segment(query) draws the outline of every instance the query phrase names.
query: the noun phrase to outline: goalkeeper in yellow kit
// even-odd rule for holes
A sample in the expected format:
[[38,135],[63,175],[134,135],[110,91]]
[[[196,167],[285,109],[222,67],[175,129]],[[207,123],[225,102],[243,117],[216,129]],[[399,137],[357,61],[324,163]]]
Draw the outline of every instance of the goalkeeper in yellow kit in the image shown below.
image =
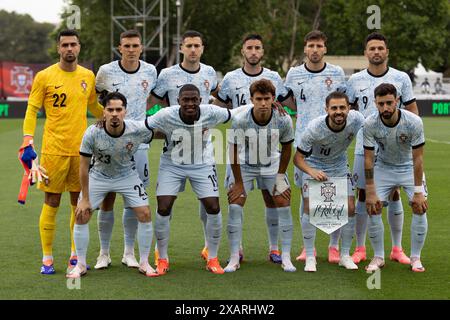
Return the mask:
[[43,136],[40,160],[48,175],[48,183],[40,182],[37,187],[45,192],[45,198],[40,217],[39,224],[40,235],[43,252],[43,264],[41,268],[41,274],[54,274],[52,248],[55,234],[56,216],[60,203],[61,195],[64,191],[70,191],[71,210],[70,229],[72,246],[69,267],[76,265],[77,261],[73,240],[73,227],[75,220],[75,211],[80,190],[79,173],[79,150],[82,138],[87,125],[87,108],[94,116],[101,118],[104,109],[97,101],[95,89],[95,77],[92,71],[78,65],[78,56],[80,52],[80,45],[79,36],[75,30],[66,30],[59,32],[57,40],[57,47],[60,58],[59,62],[48,67],[37,74],[34,80],[28,102],[23,128],[24,135],[22,148],[29,146],[33,147],[33,138],[35,131],[37,114],[40,108],[44,105],[46,117]]

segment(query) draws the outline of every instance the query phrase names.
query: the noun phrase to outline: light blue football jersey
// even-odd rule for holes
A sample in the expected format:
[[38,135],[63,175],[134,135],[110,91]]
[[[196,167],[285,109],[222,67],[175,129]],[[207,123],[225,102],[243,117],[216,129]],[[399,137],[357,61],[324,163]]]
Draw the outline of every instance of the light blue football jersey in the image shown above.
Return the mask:
[[166,135],[166,139],[162,157],[175,163],[180,164],[215,164],[213,145],[211,141],[211,135],[208,129],[212,128],[219,124],[228,122],[231,117],[230,111],[228,109],[213,105],[206,105],[200,105],[200,115],[197,121],[193,124],[187,124],[180,118],[180,106],[177,105],[161,109],[159,112],[152,116],[147,118],[147,125],[162,132]]
[[210,93],[217,88],[217,76],[213,67],[200,63],[200,67],[198,71],[192,72],[185,69],[180,64],[169,67],[162,70],[158,77],[156,86],[152,92],[152,94],[161,99],[167,98],[169,106],[174,105],[178,105],[178,101],[179,91],[184,84],[193,84],[200,90],[201,102],[203,104],[208,104],[209,102]]
[[296,101],[297,111],[297,116],[295,138],[295,143],[297,146],[301,133],[313,119],[326,114],[325,108],[326,106],[326,98],[332,91],[345,91],[345,75],[343,69],[339,66],[327,63],[325,63],[324,69],[317,71],[313,71],[308,69],[305,64],[296,67],[292,67],[287,74],[285,82],[285,86],[290,96],[292,93]]
[[249,87],[252,83],[261,79],[266,79],[271,81],[275,87],[276,91],[276,97],[283,96],[283,97],[287,95],[287,91],[279,74],[276,72],[266,68],[263,68],[259,74],[251,75],[245,72],[244,68],[239,68],[226,74],[222,81],[218,95],[219,100],[225,103],[231,102],[234,109],[242,105],[251,104]]
[[321,116],[311,121],[308,125],[305,131],[301,133],[297,150],[306,156],[306,162],[313,168],[324,171],[328,176],[344,176],[348,172],[347,168],[348,164],[347,149],[358,132],[364,123],[364,116],[355,110],[350,110],[347,118],[345,127],[339,132],[333,131],[328,124],[328,115]]
[[80,154],[87,157],[94,156],[94,161],[90,174],[103,178],[121,178],[131,174],[135,167],[133,156],[138,149],[140,144],[144,143],[149,144],[153,137],[153,131],[146,124],[146,120],[141,121],[125,120],[125,125],[123,133],[117,137],[111,136],[106,130],[106,128],[99,128],[94,125],[89,126],[84,135],[80,149]]
[[[374,91],[376,87],[382,83],[389,83],[395,86],[397,91],[397,95],[401,100],[400,106],[409,104],[415,101],[411,81],[409,77],[406,73],[390,67],[387,70],[384,74],[377,76],[373,75],[366,69],[352,75],[347,82],[347,86],[346,93],[349,97],[350,103],[358,106],[358,109],[366,118],[373,114],[379,114],[375,103]],[[363,155],[363,135],[361,131],[357,137],[355,149],[355,154]]]
[[157,79],[157,72],[154,66],[144,61],[139,61],[139,68],[134,72],[129,72],[122,68],[120,61],[113,61],[113,62],[103,65],[98,70],[96,78],[96,88],[97,92],[107,91],[108,92],[120,92],[127,98],[127,108],[126,119],[133,120],[144,120],[146,117],[147,101],[151,92],[156,85]]
[[294,138],[294,131],[291,117],[286,115],[281,115],[278,111],[272,110],[272,116],[266,124],[258,124],[255,119],[253,113],[253,104],[251,108],[237,115],[233,120],[231,131],[227,131],[228,142],[234,144],[238,144],[239,160],[242,168],[249,170],[257,170],[264,171],[265,174],[275,174],[278,172],[280,155],[278,148],[279,144],[288,144],[292,142]]
[[424,130],[421,118],[413,113],[401,108],[398,121],[393,127],[386,126],[382,121],[378,113],[371,115],[366,119],[363,130],[364,136],[364,148],[373,150],[377,146],[376,166],[386,166],[392,168],[409,168],[413,165],[412,156],[412,149],[417,148],[425,144]]

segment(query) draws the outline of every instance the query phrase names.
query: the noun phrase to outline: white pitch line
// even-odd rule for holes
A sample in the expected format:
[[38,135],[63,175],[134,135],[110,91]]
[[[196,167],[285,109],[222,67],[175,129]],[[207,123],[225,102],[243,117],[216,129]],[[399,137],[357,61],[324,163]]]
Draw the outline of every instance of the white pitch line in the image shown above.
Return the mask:
[[450,142],[448,141],[443,141],[437,140],[426,138],[426,140],[434,143],[446,144],[450,145]]

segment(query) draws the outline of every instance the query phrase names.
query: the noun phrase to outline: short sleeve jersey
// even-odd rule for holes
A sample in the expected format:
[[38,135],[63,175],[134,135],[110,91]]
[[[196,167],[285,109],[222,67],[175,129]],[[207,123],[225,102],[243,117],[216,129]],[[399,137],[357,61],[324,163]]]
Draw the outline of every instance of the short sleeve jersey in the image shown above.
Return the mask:
[[[400,106],[409,104],[415,101],[411,81],[409,77],[406,73],[390,67],[389,66],[384,74],[377,76],[373,75],[366,69],[352,75],[348,80],[346,92],[349,98],[349,102],[358,106],[358,109],[366,118],[373,114],[378,114],[377,108],[375,102],[374,91],[376,87],[382,83],[389,83],[395,86],[397,91],[397,95],[401,100]],[[355,154],[364,155],[362,131],[357,137],[355,149]]]
[[135,168],[135,164],[133,156],[141,143],[149,143],[153,137],[153,131],[147,125],[146,120],[139,121],[125,120],[125,126],[121,136],[112,136],[107,132],[106,128],[99,128],[94,125],[89,126],[84,135],[79,153],[84,156],[89,157],[94,157],[93,165],[90,172],[92,175],[104,178],[121,178],[131,174]]
[[146,116],[147,102],[151,92],[155,88],[157,80],[157,73],[156,69],[153,65],[139,60],[139,66],[137,70],[133,72],[126,71],[122,66],[120,61],[113,61],[113,62],[103,65],[99,69],[96,78],[96,88],[97,92],[101,92],[105,91],[110,92],[120,92],[127,98],[127,108],[126,119],[133,120],[144,120]]
[[279,74],[276,72],[263,67],[260,73],[253,75],[247,74],[243,68],[239,68],[227,73],[222,81],[218,95],[218,99],[226,104],[231,101],[233,109],[242,105],[251,104],[249,87],[252,83],[261,79],[266,79],[271,81],[275,87],[276,91],[276,96],[287,96],[287,91]]
[[305,64],[291,68],[286,77],[285,86],[290,95],[295,98],[297,109],[297,117],[295,139],[295,143],[297,146],[301,133],[313,119],[326,114],[325,108],[326,104],[326,98],[332,91],[345,91],[345,75],[342,68],[333,64],[325,63],[323,69],[318,71],[309,70]]
[[368,117],[365,122],[363,131],[364,135],[364,148],[374,150],[377,146],[377,155],[376,166],[384,166],[398,168],[409,168],[413,166],[412,157],[412,149],[425,145],[425,141],[423,125],[421,118],[413,113],[403,109],[399,110],[399,117],[397,123],[392,127],[386,126],[383,122],[378,114],[374,114]]
[[75,71],[71,72],[67,72],[61,69],[57,63],[37,73],[33,83],[28,102],[29,105],[39,108],[44,106],[46,117],[41,152],[44,154],[63,156],[78,156],[78,154],[83,134],[87,126],[87,107],[96,103],[95,82],[95,77],[92,71],[78,65]]
[[177,105],[161,109],[159,112],[152,116],[147,118],[147,125],[151,128],[156,129],[162,132],[166,135],[165,145],[161,156],[177,164],[214,164],[214,151],[210,133],[208,129],[212,128],[219,124],[228,122],[231,117],[230,110],[213,105],[206,105],[200,105],[200,113],[197,121],[192,124],[188,124],[183,121],[180,115],[180,106]]
[[227,134],[229,143],[238,145],[239,161],[241,167],[247,170],[260,170],[261,173],[269,175],[277,173],[279,166],[280,153],[278,149],[279,144],[288,144],[294,141],[294,131],[292,121],[290,116],[280,114],[279,112],[273,111],[268,122],[264,124],[259,124],[254,117],[254,110],[253,107],[239,114],[233,119],[232,130]]
[[163,69],[158,77],[156,86],[152,92],[157,98],[162,99],[167,98],[169,106],[174,105],[178,105],[178,99],[179,91],[184,84],[194,84],[200,91],[200,95],[202,100],[202,104],[208,104],[210,95],[210,93],[217,88],[217,76],[213,67],[200,63],[200,68],[194,72],[184,69],[180,64],[167,68]]
[[301,135],[297,150],[306,156],[306,162],[313,168],[324,171],[330,176],[344,176],[347,172],[348,159],[347,158],[347,149],[358,132],[364,123],[364,118],[358,111],[350,110],[347,118],[345,127],[340,131],[335,131],[328,125],[328,115],[321,116],[311,121],[306,129]]

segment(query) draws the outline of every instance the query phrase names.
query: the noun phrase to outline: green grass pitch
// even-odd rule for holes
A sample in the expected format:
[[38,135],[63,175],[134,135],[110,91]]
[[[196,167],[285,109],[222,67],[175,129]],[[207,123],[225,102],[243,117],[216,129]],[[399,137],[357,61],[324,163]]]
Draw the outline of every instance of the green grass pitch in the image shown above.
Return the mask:
[[[128,269],[120,263],[123,248],[122,215],[122,200],[116,202],[115,223],[111,248],[112,265],[108,270],[90,271],[87,276],[81,278],[81,290],[68,290],[65,275],[65,269],[70,252],[69,233],[69,198],[65,193],[57,217],[57,230],[54,248],[56,274],[51,276],[40,275],[41,251],[38,224],[44,194],[32,186],[25,206],[17,204],[17,196],[23,171],[17,159],[17,151],[22,136],[22,120],[4,120],[0,121],[1,169],[0,225],[1,231],[0,243],[1,251],[0,267],[1,273],[0,299],[234,299],[421,299],[450,299],[449,255],[450,251],[450,193],[450,118],[424,118],[427,141],[425,148],[425,168],[429,190],[428,235],[421,259],[428,270],[422,274],[415,274],[406,266],[388,261],[381,273],[381,289],[368,290],[366,283],[369,276],[363,269],[367,262],[360,265],[360,269],[354,272],[326,263],[328,236],[318,231],[316,246],[318,253],[318,272],[312,274],[303,272],[303,263],[293,262],[298,270],[294,273],[284,273],[280,266],[267,262],[267,238],[263,203],[260,193],[255,191],[250,194],[244,210],[244,227],[243,238],[245,254],[245,261],[238,272],[218,276],[207,272],[199,254],[203,244],[201,224],[198,215],[198,202],[189,186],[177,199],[173,212],[169,250],[171,270],[165,277],[149,278],[140,275],[136,269]],[[225,165],[218,165],[223,223],[224,227],[219,255],[223,266],[228,256],[228,245],[226,235],[227,203],[223,182]],[[150,156],[151,185],[149,191],[152,214],[156,210],[155,186],[162,141],[154,141],[149,152]],[[301,247],[301,233],[298,219],[299,191],[294,188],[292,206],[294,223],[293,258],[297,256]],[[95,214],[90,223],[90,242],[87,261],[93,267],[99,248]],[[411,210],[404,200],[405,222],[403,241],[405,252],[409,255]],[[387,257],[391,248],[389,227],[384,214],[386,253]],[[40,148],[43,122],[40,118],[36,134],[36,147]],[[291,180],[293,169],[291,163],[289,170]],[[351,148],[349,152],[351,161],[353,157]],[[370,257],[372,251],[367,241]],[[402,191],[402,199],[407,199]]]

